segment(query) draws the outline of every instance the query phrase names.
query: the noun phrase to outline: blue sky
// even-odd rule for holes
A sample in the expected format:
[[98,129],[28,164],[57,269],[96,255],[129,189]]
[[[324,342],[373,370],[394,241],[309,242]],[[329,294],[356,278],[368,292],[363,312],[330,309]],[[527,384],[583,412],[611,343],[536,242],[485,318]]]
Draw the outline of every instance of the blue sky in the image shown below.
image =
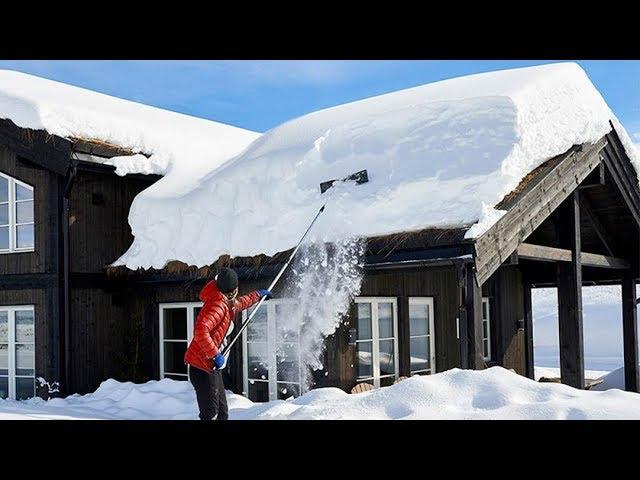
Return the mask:
[[[0,61],[0,68],[14,69],[121,97],[262,132],[282,122],[315,110],[375,95],[461,75],[545,63],[549,61],[333,61]],[[579,61],[603,96],[636,141],[640,141],[640,61]]]

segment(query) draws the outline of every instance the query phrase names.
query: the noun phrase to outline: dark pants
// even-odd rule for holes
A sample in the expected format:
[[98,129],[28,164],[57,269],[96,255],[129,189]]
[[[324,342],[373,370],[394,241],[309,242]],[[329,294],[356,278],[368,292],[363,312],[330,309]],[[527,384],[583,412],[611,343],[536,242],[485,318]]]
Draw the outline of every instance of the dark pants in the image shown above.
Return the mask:
[[200,420],[213,420],[217,416],[216,420],[228,420],[228,411],[227,402],[222,375],[222,371],[216,369],[213,373],[208,373],[196,367],[189,366],[189,372],[190,380],[195,389],[197,401],[199,409],[199,416]]

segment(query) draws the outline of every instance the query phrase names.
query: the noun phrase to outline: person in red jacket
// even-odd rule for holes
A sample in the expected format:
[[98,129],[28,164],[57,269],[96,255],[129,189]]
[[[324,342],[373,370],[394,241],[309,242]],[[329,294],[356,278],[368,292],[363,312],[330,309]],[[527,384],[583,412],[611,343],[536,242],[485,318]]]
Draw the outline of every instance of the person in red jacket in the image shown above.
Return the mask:
[[195,389],[200,420],[228,420],[228,410],[222,374],[225,360],[221,352],[225,338],[232,321],[236,319],[236,314],[252,306],[264,296],[270,297],[272,293],[267,290],[258,290],[237,298],[238,290],[238,280],[235,272],[228,268],[221,268],[214,280],[208,282],[200,293],[200,299],[204,304],[196,320],[193,338],[188,347],[183,360],[188,366],[190,380]]

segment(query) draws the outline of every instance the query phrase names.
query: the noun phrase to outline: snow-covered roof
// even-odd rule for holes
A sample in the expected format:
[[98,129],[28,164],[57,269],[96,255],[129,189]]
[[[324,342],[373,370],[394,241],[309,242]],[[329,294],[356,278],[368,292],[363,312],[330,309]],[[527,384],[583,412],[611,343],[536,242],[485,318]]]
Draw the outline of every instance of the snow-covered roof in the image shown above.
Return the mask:
[[41,130],[69,139],[80,139],[109,144],[131,152],[136,155],[115,157],[101,162],[115,165],[117,174],[139,173],[172,174],[171,193],[177,194],[181,187],[188,186],[217,167],[225,160],[238,153],[260,135],[255,132],[122,99],[54,81],[14,71],[0,70],[0,119],[9,119],[19,127]]
[[[369,236],[436,227],[471,227],[466,237],[478,237],[504,214],[492,208],[531,170],[574,145],[594,142],[610,131],[611,119],[637,170],[640,160],[627,134],[583,70],[572,62],[478,74],[442,81],[318,111],[280,125],[259,137],[245,151],[202,180],[199,185],[176,201],[175,195],[139,194],[129,216],[135,239],[131,248],[115,263],[133,268],[163,267],[171,259],[199,266],[213,263],[220,255],[247,256],[263,253],[270,255],[294,246],[321,205],[330,201],[314,230],[315,237],[330,241],[348,235]],[[319,184],[326,180],[340,178],[367,168],[369,184],[336,186],[321,196]],[[170,188],[171,174],[164,178]]]

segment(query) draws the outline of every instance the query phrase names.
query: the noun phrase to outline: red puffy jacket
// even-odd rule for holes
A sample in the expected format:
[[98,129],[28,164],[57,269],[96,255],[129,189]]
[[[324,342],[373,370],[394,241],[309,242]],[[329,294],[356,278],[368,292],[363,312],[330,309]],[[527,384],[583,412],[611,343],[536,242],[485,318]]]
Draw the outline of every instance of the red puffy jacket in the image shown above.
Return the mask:
[[184,357],[185,363],[203,370],[209,373],[213,371],[213,364],[212,359],[217,354],[229,328],[231,320],[235,318],[236,314],[250,307],[259,301],[260,297],[256,291],[235,299],[233,303],[229,302],[219,290],[215,281],[212,280],[206,284],[200,293],[200,298],[204,304],[196,320],[193,338],[188,347]]

